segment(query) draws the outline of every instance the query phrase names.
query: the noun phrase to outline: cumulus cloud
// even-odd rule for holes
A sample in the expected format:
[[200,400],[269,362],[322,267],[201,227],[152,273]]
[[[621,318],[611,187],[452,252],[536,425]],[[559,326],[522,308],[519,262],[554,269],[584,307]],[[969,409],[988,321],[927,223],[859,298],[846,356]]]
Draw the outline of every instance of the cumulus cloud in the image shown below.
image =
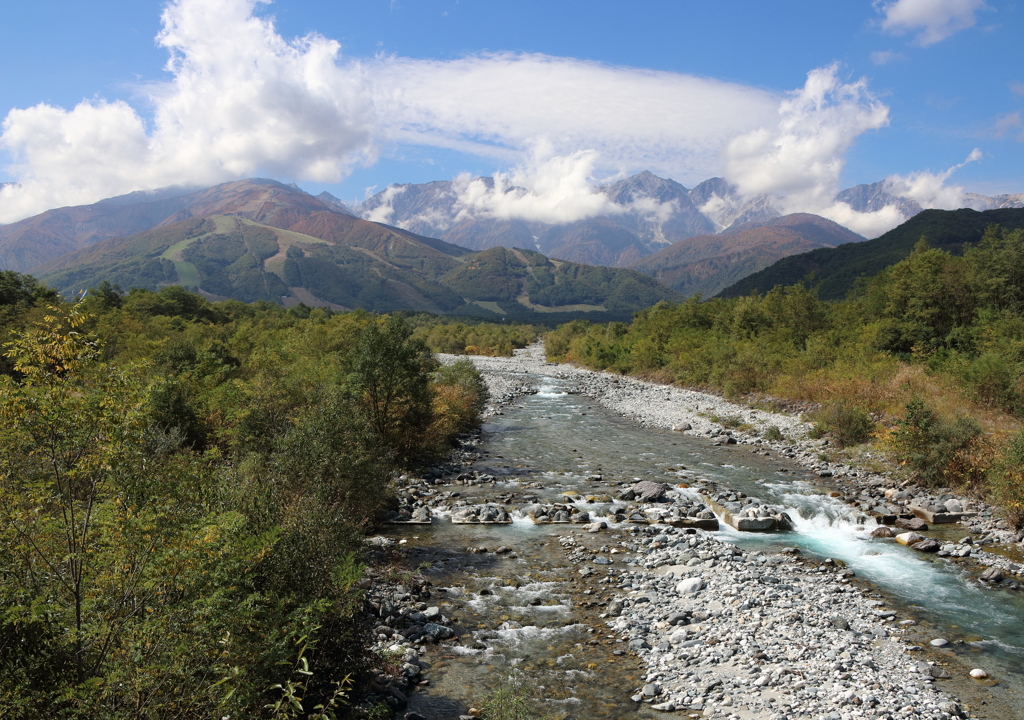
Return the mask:
[[783,206],[807,208],[827,205],[837,193],[844,155],[858,136],[869,130],[880,128],[888,124],[888,108],[871,95],[864,80],[843,84],[838,77],[838,65],[811,70],[803,88],[793,93],[779,104],[776,122],[737,137],[726,146],[726,178],[736,186],[740,194],[748,196],[771,194],[784,196]]
[[[139,91],[151,108],[151,121],[126,101],[85,100],[70,110],[46,104],[11,110],[3,121],[0,147],[13,160],[7,171],[18,183],[0,187],[0,222],[10,222],[55,206],[86,203],[121,193],[173,185],[207,185],[257,174],[329,183],[343,178],[355,165],[373,163],[381,149],[403,144],[458,149],[513,169],[495,174],[491,184],[460,176],[453,184],[453,215],[563,222],[631,211],[656,221],[668,219],[675,206],[642,197],[626,207],[612,203],[598,188],[599,182],[646,169],[689,185],[722,173],[746,196],[761,196],[784,211],[820,212],[854,228],[874,226],[891,219],[856,212],[833,202],[845,153],[860,134],[888,123],[888,108],[872,96],[864,82],[842,83],[836,65],[811,71],[803,88],[787,95],[713,79],[534,54],[494,53],[443,61],[383,56],[362,61],[343,58],[338,42],[315,34],[295,39],[280,37],[271,18],[257,12],[268,0],[171,0],[164,10],[158,42],[169,53],[167,81],[143,85]],[[886,6],[886,17],[913,28],[908,8],[926,0],[901,0]],[[397,189],[373,210],[375,220],[394,223]],[[924,176],[912,175],[905,182],[922,184]]]
[[951,210],[971,206],[963,189],[958,186],[946,186],[946,182],[954,172],[968,164],[981,159],[982,153],[980,149],[975,148],[964,161],[941,172],[919,171],[905,176],[893,175],[885,180],[886,189],[890,194],[916,201],[922,208]]
[[914,32],[918,33],[915,40],[921,46],[932,45],[974,25],[976,21],[975,12],[988,8],[982,0],[896,0],[896,2],[882,3],[879,9],[885,14],[880,24],[883,30],[899,35]]
[[527,162],[506,173],[495,173],[491,183],[465,176],[458,177],[454,183],[457,195],[455,222],[472,217],[482,217],[502,219],[518,219],[556,224],[569,223],[592,217],[623,212],[625,208],[612,202],[605,194],[595,189],[593,174],[599,156],[595,150],[580,151],[567,156],[553,155],[551,143],[545,142],[536,147]]
[[155,109],[151,128],[127,102],[84,101],[71,110],[44,104],[10,111],[4,121],[0,145],[15,160],[9,171],[19,182],[0,191],[0,222],[7,222],[59,205],[91,202],[118,193],[177,184],[209,184],[262,172],[324,182],[338,181],[352,164],[373,159],[374,106],[360,65],[339,63],[340,45],[315,34],[287,42],[276,33],[272,20],[253,15],[258,0],[174,0],[164,9],[158,43],[171,54],[166,69],[174,76],[170,82],[147,85],[144,89]]

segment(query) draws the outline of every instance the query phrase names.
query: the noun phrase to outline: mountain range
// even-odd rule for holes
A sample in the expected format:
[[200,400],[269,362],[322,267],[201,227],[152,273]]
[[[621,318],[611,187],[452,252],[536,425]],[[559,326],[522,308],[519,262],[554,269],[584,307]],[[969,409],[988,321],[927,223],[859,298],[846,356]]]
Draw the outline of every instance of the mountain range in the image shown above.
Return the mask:
[[[337,310],[361,308],[383,312],[402,309],[492,317],[538,318],[562,321],[565,314],[597,314],[603,319],[621,318],[659,301],[679,299],[678,295],[644,274],[628,269],[593,267],[549,259],[535,251],[494,248],[480,253],[437,239],[358,218],[293,187],[269,180],[246,180],[178,194],[171,190],[154,199],[148,196],[124,196],[90,206],[52,211],[22,222],[4,238],[13,249],[28,238],[50,235],[48,247],[82,246],[35,266],[32,271],[67,297],[105,281],[121,286],[155,289],[178,283],[214,300],[230,299],[330,307]],[[147,224],[151,226],[140,232],[97,240],[100,230],[112,232],[119,227],[133,228]]]
[[[496,246],[527,247],[560,259],[616,267],[639,267],[641,259],[681,240],[699,236],[716,235],[781,217],[779,198],[771,195],[743,196],[724,178],[711,178],[689,189],[674,180],[661,178],[646,171],[594,190],[605,200],[605,208],[594,217],[561,223],[503,218],[494,210],[478,210],[474,198],[482,190],[495,192],[493,178],[478,178],[475,187],[463,180],[391,185],[356,205],[342,207],[353,215],[386,223],[477,250]],[[906,220],[923,210],[917,202],[893,194],[887,181],[850,187],[837,194],[835,200],[847,203],[856,212],[871,212],[894,206]],[[969,193],[964,199],[967,206],[977,210],[1024,206],[1024,194],[988,197]],[[514,198],[526,192],[522,188],[506,187],[501,192]],[[826,244],[849,242],[833,236]]]
[[[91,205],[55,209],[0,228],[0,268],[34,272],[67,294],[106,280],[123,286],[158,287],[176,283],[201,290],[206,296],[344,308],[407,309],[511,315],[562,312],[627,313],[661,299],[746,291],[781,278],[794,283],[813,270],[823,276],[843,258],[876,257],[878,247],[892,245],[891,233],[873,242],[827,219],[804,213],[780,216],[774,197],[744,198],[723,178],[712,178],[692,188],[645,172],[599,188],[589,199],[604,209],[595,217],[562,223],[498,217],[467,200],[467,188],[513,204],[523,199],[523,188],[497,186],[492,178],[390,186],[360,203],[349,205],[326,192],[314,197],[295,186],[264,179],[243,180],[207,188],[169,188],[114,197]],[[846,188],[836,198],[865,213],[891,206],[911,218],[930,217],[916,202],[893,195],[887,182]],[[966,198],[980,209],[1023,207],[1024,195],[974,196]],[[881,261],[871,260],[855,272],[861,274]],[[891,251],[910,252],[902,239]],[[834,292],[828,279],[823,291]]]

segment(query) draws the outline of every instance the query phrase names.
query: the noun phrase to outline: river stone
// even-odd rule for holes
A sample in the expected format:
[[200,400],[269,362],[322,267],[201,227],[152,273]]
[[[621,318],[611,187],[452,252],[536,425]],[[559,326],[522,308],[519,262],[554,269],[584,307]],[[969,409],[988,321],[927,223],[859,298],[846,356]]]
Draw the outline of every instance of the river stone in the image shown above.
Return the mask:
[[1004,579],[1004,575],[1001,569],[997,567],[990,567],[981,574],[980,579],[984,581],[996,583],[1000,582]]
[[878,538],[890,538],[894,536],[892,529],[888,527],[883,525],[876,528],[871,532],[871,537]]
[[663,500],[668,486],[663,484],[645,480],[637,483],[631,488],[634,494],[634,499],[640,502],[659,502]]
[[627,646],[630,651],[638,652],[641,650],[651,648],[647,641],[641,638],[636,638],[629,641]]
[[898,518],[895,522],[895,527],[912,531],[928,531],[928,525],[924,520],[914,517],[916,518]]
[[692,428],[691,424],[687,422],[683,422],[673,426],[671,430],[678,432],[685,432],[691,430]]
[[832,617],[830,620],[831,624],[836,628],[842,630],[849,630],[850,628],[849,622],[845,618],[839,617]]
[[657,696],[660,692],[660,688],[657,684],[653,683],[645,684],[641,692],[645,697],[651,698]]
[[947,640],[943,638],[937,638],[930,641],[930,645],[934,647],[943,647],[949,644]]
[[977,679],[983,679],[988,677],[987,672],[983,669],[977,668],[970,671],[970,677]]
[[909,546],[919,542],[925,539],[923,536],[915,532],[906,532],[895,535],[895,540],[899,543],[903,545]]
[[938,666],[930,666],[929,673],[932,678],[939,679],[949,679],[951,676],[945,669]]
[[683,580],[676,584],[675,591],[681,595],[695,594],[705,587],[705,582],[703,578],[697,577],[691,577]]
[[935,540],[930,538],[925,539],[909,546],[913,549],[922,552],[937,552],[940,547],[940,543]]
[[446,626],[435,623],[428,622],[423,627],[423,632],[435,640],[441,640],[450,638],[454,636],[454,633],[452,629]]
[[439,607],[432,606],[425,609],[423,614],[425,618],[428,622],[432,622],[436,620],[440,617],[441,613]]
[[953,498],[945,501],[944,506],[947,512],[953,514],[963,513],[963,507],[959,500]]

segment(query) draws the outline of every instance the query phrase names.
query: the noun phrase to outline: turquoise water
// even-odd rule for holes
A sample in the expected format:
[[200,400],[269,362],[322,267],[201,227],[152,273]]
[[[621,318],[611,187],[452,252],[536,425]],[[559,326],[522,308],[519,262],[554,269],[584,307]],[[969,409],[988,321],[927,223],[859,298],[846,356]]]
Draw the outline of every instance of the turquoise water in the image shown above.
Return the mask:
[[[955,564],[868,536],[873,526],[858,525],[856,514],[819,484],[817,477],[799,467],[752,454],[748,446],[711,446],[711,441],[658,429],[646,429],[606,411],[589,398],[568,394],[560,380],[542,377],[538,394],[525,397],[486,424],[481,449],[488,454],[473,467],[499,479],[494,485],[456,488],[466,500],[483,502],[510,493],[537,497],[541,501],[558,502],[568,490],[578,492],[580,508],[599,516],[607,513],[608,503],[585,503],[585,495],[614,494],[617,484],[641,479],[692,484],[705,479],[785,507],[795,522],[794,532],[774,534],[739,533],[723,524],[719,536],[746,549],[799,548],[804,554],[843,561],[861,578],[874,584],[900,613],[899,618],[915,617],[924,633],[966,642],[949,647],[998,679],[1000,702],[1018,707],[1024,683],[1024,601],[1017,592],[983,589]],[[460,558],[432,571],[440,582],[454,583],[449,597],[459,596],[463,611],[484,627],[499,628],[504,616],[514,624],[490,641],[490,653],[466,651],[444,661],[445,678],[433,697],[478,698],[499,669],[531,667],[531,682],[559,685],[559,691],[548,689],[561,717],[624,717],[636,711],[633,705],[620,701],[637,686],[638,671],[618,672],[629,664],[621,657],[609,663],[612,644],[591,647],[592,634],[579,622],[584,598],[572,595],[571,566],[561,561],[553,536],[567,532],[566,526],[538,526],[519,514],[511,526],[453,526],[444,521],[416,531],[418,542],[435,548],[508,545],[521,554],[520,560]],[[538,609],[529,602],[538,599],[546,605]],[[537,674],[548,667],[554,675]],[[485,587],[494,594],[479,595]]]

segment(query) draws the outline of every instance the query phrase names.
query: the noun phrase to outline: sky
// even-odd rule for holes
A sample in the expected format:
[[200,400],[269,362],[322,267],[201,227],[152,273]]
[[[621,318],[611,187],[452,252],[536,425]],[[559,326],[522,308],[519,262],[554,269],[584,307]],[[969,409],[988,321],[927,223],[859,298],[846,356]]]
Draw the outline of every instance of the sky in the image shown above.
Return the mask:
[[94,0],[87,2],[0,3],[0,183],[0,223],[12,222],[53,207],[87,203],[126,192],[178,185],[204,186],[245,177],[270,177],[354,203],[391,184],[461,179],[461,187],[481,189],[466,179],[494,175],[500,187],[525,187],[515,205],[496,195],[464,199],[481,214],[572,220],[608,211],[594,187],[646,169],[691,187],[712,176],[724,176],[745,195],[774,194],[783,210],[817,212],[871,236],[898,223],[898,216],[853,212],[833,198],[842,187],[885,180],[890,191],[932,207],[959,207],[966,193],[1024,193],[1024,8],[1012,0],[903,0],[662,2],[437,0],[168,0]]

